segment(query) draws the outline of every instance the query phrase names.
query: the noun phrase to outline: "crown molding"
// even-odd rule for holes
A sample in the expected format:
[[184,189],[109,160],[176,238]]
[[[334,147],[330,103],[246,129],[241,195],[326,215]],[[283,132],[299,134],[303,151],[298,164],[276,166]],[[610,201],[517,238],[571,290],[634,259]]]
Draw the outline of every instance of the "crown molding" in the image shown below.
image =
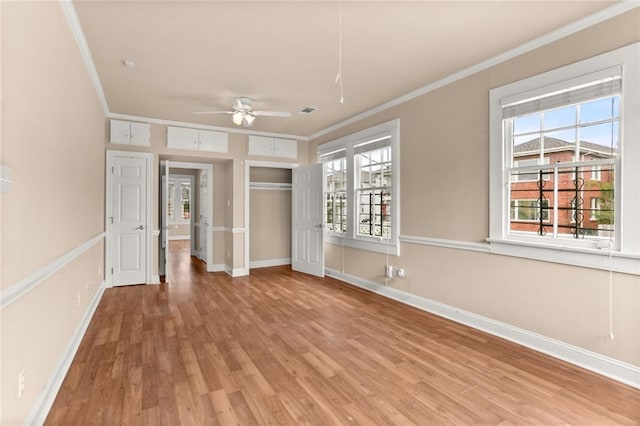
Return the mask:
[[105,115],[109,114],[109,109],[105,94],[96,68],[84,33],[80,23],[74,6],[71,0],[60,0],[63,11],[73,35],[74,38],[80,50],[81,55],[87,69],[90,78],[93,84],[101,106]]

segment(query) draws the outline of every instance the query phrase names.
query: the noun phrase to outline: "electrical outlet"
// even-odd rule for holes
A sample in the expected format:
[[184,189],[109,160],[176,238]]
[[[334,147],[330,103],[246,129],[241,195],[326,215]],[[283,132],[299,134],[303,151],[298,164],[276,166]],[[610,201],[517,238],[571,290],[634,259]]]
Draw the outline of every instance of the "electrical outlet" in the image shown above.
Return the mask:
[[404,268],[397,268],[396,271],[396,276],[400,278],[405,278],[405,275],[406,273]]
[[24,392],[26,383],[26,368],[24,368],[20,371],[18,379],[18,399],[22,398],[21,397]]

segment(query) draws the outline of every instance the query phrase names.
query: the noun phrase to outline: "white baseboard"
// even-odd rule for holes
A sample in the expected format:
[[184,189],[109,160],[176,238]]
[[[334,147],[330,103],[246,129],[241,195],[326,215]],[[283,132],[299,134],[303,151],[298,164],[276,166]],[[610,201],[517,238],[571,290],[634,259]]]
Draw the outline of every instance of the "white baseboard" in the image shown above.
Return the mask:
[[158,275],[152,275],[151,282],[148,284],[159,284],[161,283],[160,276]]
[[271,267],[275,266],[290,265],[291,263],[291,258],[281,258],[277,259],[272,259],[257,261],[250,261],[249,265],[251,269],[256,268]]
[[215,264],[211,265],[207,264],[207,269],[206,267],[207,272],[225,272],[226,270],[226,265],[224,264]]
[[61,358],[54,369],[52,374],[26,418],[24,422],[25,425],[39,425],[43,424],[53,404],[77,351],[106,288],[106,283],[104,280],[97,290],[86,312]]
[[560,341],[504,323],[466,311],[397,289],[383,285],[329,268],[325,268],[326,275],[416,308],[420,309],[508,340],[586,369],[636,388],[640,388],[640,367]]
[[224,271],[232,277],[237,277],[244,276],[248,275],[248,274],[245,268],[233,268],[229,265],[225,265],[225,269]]
[[172,235],[174,236],[170,236],[167,238],[171,241],[176,240],[189,240],[191,239],[190,235]]

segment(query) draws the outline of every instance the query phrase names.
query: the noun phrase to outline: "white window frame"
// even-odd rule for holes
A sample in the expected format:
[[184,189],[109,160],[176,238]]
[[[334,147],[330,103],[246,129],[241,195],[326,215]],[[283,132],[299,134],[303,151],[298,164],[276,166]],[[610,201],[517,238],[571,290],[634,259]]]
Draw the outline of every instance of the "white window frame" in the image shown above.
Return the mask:
[[[326,218],[326,195],[329,193],[335,194],[341,192],[345,192],[345,211],[347,207],[346,204],[346,199],[348,195],[347,190],[343,191],[326,191],[327,184],[326,180],[327,174],[327,163],[335,161],[343,160],[345,163],[345,181],[347,176],[346,174],[347,172],[346,157],[340,153],[339,156],[326,161],[323,167],[323,219],[325,227],[324,228],[328,235],[334,234],[340,236],[342,236],[345,232],[337,231],[328,228]],[[345,229],[348,221],[348,213],[344,211],[345,221]],[[336,216],[335,210],[333,213],[334,222],[333,223],[335,227],[336,222],[335,220]],[[349,182],[345,182],[345,186],[347,186]]]
[[194,176],[188,175],[169,174],[169,181],[174,184],[174,218],[167,223],[170,225],[186,225],[191,223],[191,219],[176,218],[177,211],[182,209],[180,207],[182,198],[180,189],[182,183],[187,182],[190,184],[190,215],[193,215],[193,203],[194,197],[193,193],[194,189]]
[[602,166],[600,165],[594,165],[592,166],[591,167],[590,176],[590,180],[595,181],[601,181],[601,172]]
[[[640,275],[640,218],[640,167],[640,144],[636,143],[640,138],[640,101],[637,95],[640,91],[640,42],[557,69],[490,90],[490,215],[489,242],[493,253],[594,268],[607,269]],[[616,163],[616,226],[614,240],[594,241],[559,239],[552,240],[536,236],[509,235],[509,170],[511,159],[508,147],[504,142],[503,107],[504,100],[523,99],[572,87],[581,82],[586,83],[594,80],[594,75],[605,74],[615,67],[621,68],[622,80],[621,115],[619,156]]]
[[[325,232],[325,241],[334,244],[360,249],[399,256],[400,212],[400,151],[399,147],[400,129],[400,119],[395,119],[354,133],[318,146],[317,151],[320,162],[323,156],[329,156],[334,153],[344,149],[347,166],[347,229],[346,233]],[[355,187],[356,183],[356,147],[368,142],[387,137],[390,137],[392,170],[391,197],[391,227],[390,238],[386,239],[366,236],[358,236],[356,231],[357,221],[357,204]],[[325,181],[322,188],[326,188]]]

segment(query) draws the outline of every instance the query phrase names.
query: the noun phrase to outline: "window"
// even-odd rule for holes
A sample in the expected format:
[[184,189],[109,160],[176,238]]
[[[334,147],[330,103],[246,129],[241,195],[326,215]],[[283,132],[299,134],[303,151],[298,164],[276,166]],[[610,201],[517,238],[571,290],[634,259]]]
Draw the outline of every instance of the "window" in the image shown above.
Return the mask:
[[391,150],[390,146],[385,147],[356,154],[356,165],[358,172],[357,176],[356,197],[358,214],[357,219],[357,235],[362,236],[371,236],[389,239],[391,226],[391,195],[392,173]]
[[325,162],[325,221],[326,229],[331,232],[341,233],[345,233],[347,228],[347,212],[346,208],[347,186],[347,181],[346,160],[344,156],[344,151],[340,151],[342,156],[333,160]]
[[319,159],[324,165],[325,226],[329,242],[368,250],[398,254],[398,228],[399,224],[398,205],[399,184],[398,171],[398,154],[399,120],[394,120],[318,146]]
[[[558,256],[553,247],[578,252],[584,249],[609,248],[627,254],[640,254],[640,241],[632,236],[640,235],[640,174],[635,163],[640,156],[640,127],[637,94],[640,89],[640,42],[630,46],[491,90],[490,95],[490,240],[493,252],[556,261],[561,258],[572,264],[589,264],[584,256]],[[599,252],[583,252],[586,256]]]
[[168,184],[167,209],[170,223],[180,223],[189,222],[191,217],[193,177],[185,175],[170,175]]

